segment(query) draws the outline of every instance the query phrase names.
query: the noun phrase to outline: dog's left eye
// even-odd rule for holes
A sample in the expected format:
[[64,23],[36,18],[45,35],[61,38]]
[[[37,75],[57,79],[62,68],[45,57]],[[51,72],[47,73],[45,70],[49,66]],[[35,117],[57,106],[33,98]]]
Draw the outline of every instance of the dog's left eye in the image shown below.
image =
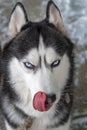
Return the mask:
[[58,66],[60,64],[60,60],[55,60],[57,61],[54,61],[51,65],[52,68]]
[[24,62],[25,67],[29,69],[34,69],[36,67],[34,65],[28,62]]

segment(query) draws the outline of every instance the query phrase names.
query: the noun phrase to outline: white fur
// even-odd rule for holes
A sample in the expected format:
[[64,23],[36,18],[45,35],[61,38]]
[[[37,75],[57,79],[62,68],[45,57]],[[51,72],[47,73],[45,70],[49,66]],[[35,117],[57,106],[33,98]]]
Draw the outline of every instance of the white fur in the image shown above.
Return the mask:
[[12,128],[11,127],[8,123],[9,122],[5,121],[5,125],[7,130],[16,130]]
[[39,62],[39,57],[38,50],[35,48],[34,48],[30,50],[27,56],[24,57],[22,62],[27,62],[28,61],[32,64],[36,66],[38,66]]
[[[31,128],[27,129],[30,130],[36,130],[34,129],[39,130],[70,130],[70,118],[69,121],[66,123],[64,123],[66,124],[57,128],[47,128],[49,129],[44,128],[43,121],[41,120],[42,121],[37,121],[33,124]],[[45,121],[47,121],[46,118]],[[52,120],[51,121],[52,123]]]

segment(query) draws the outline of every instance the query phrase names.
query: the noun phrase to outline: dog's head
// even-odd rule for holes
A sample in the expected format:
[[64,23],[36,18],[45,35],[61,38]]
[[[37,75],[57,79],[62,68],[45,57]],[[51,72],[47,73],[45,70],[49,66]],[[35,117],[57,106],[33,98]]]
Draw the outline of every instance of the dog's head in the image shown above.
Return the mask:
[[47,4],[46,16],[45,20],[43,20],[39,22],[32,22],[28,21],[28,18],[25,10],[22,4],[18,2],[12,12],[10,20],[8,29],[8,33],[11,39],[9,43],[4,47],[3,51],[3,55],[2,57],[4,65],[3,65],[6,69],[5,71],[4,69],[5,76],[5,80],[9,81],[9,83],[12,88],[15,92],[28,107],[27,108],[26,111],[30,111],[27,109],[29,108],[31,113],[32,111],[36,112],[34,114],[37,112],[34,108],[39,110],[40,111],[44,111],[52,108],[53,104],[57,103],[59,101],[61,93],[67,83],[69,76],[71,63],[69,58],[72,52],[72,45],[67,37],[67,34],[63,24],[59,9],[58,8],[52,1],[49,1],[48,6]]

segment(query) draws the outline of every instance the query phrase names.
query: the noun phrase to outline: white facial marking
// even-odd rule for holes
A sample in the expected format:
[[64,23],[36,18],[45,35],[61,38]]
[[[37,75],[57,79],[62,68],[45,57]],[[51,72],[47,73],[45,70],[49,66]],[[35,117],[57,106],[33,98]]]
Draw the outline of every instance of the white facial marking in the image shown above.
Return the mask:
[[44,45],[42,36],[40,36],[39,41],[39,55],[44,58],[46,51],[46,49]]
[[10,79],[12,79],[8,82],[10,82],[12,86],[15,90],[18,95],[20,95],[21,101],[22,99],[25,103],[26,105],[27,101],[28,103],[31,98],[29,88],[26,87],[25,74],[26,74],[22,67],[21,66],[19,61],[17,60],[19,59],[13,58],[10,63],[9,65]]
[[51,48],[47,48],[46,55],[46,61],[49,65],[50,64],[56,60],[58,60],[62,58],[56,53],[54,49],[50,47]]
[[62,57],[62,58],[58,67],[56,67],[54,71],[56,72],[54,72],[55,74],[55,80],[57,81],[58,87],[58,88],[62,89],[66,83],[67,81],[68,76],[69,78],[69,73],[70,65],[69,60],[66,54]]
[[31,63],[36,66],[38,65],[39,61],[39,56],[38,51],[35,47],[34,49],[30,50],[28,54],[26,54],[28,55],[23,58],[23,62],[27,62]]

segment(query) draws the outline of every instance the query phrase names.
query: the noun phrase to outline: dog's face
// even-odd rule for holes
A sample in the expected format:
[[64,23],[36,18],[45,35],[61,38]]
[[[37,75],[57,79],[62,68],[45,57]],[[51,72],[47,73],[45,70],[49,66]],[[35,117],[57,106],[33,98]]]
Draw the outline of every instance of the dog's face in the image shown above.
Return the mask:
[[[27,18],[24,7],[20,4],[18,3],[15,7],[11,16],[10,22],[9,25],[9,36],[13,38],[12,39],[9,44],[7,44],[5,48],[3,50],[3,56],[4,61],[7,61],[5,65],[6,65],[6,68],[10,71],[6,72],[8,73],[9,81],[12,86],[12,88],[19,96],[24,103],[27,110],[25,111],[30,111],[31,114],[33,110],[33,113],[34,117],[37,112],[34,108],[33,105],[33,100],[36,93],[41,92],[42,92],[51,97],[52,97],[53,94],[55,98],[53,102],[51,101],[52,105],[58,103],[59,99],[60,99],[61,93],[64,88],[69,77],[69,73],[70,65],[69,59],[67,55],[67,51],[69,46],[70,46],[66,38],[65,39],[66,33],[61,18],[60,13],[56,6],[51,2],[49,2],[47,9],[46,19],[40,22],[35,23],[27,21]],[[52,109],[53,105],[51,106],[49,110]],[[27,108],[26,106],[27,103]]]

